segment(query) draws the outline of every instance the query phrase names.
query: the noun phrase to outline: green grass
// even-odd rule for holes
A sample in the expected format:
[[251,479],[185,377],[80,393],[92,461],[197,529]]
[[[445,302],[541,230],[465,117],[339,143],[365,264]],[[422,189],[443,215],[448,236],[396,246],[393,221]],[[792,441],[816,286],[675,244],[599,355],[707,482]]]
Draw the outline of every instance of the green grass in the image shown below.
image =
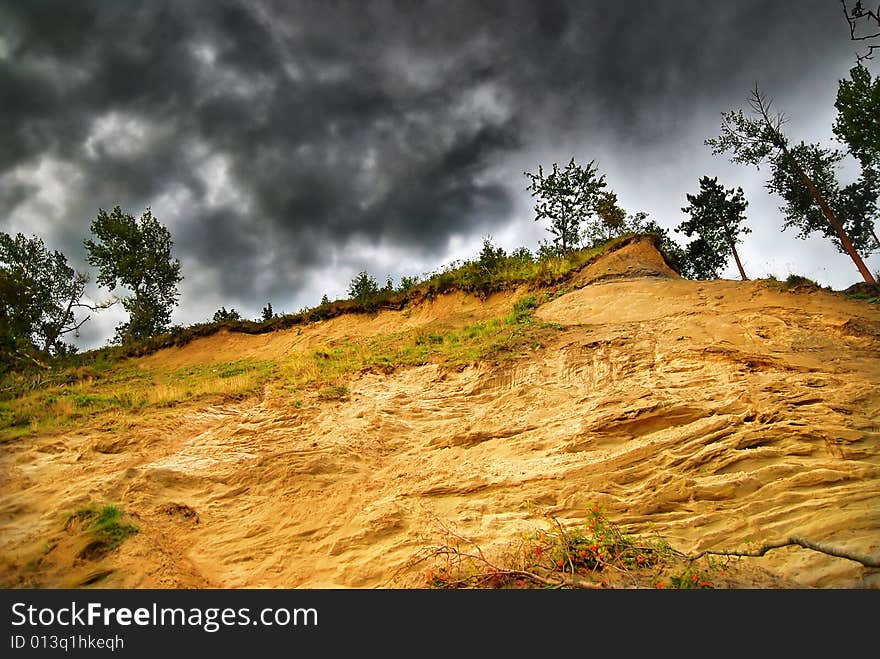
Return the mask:
[[82,529],[92,540],[84,551],[93,557],[105,554],[116,548],[128,537],[138,532],[138,527],[123,521],[124,513],[121,508],[114,505],[106,505],[101,508],[92,505],[78,510],[68,517],[65,525],[66,529],[75,521],[80,523]]
[[[419,329],[379,336],[362,342],[344,341],[321,347],[308,354],[295,355],[280,365],[278,374],[279,382],[284,390],[295,392],[310,388],[318,388],[318,398],[322,400],[345,400],[348,396],[347,383],[353,374],[365,371],[391,372],[399,368],[419,366],[435,363],[450,369],[458,369],[485,359],[499,360],[527,353],[540,344],[540,336],[546,329],[532,322],[532,314],[537,305],[536,297],[531,295],[517,300],[509,313],[501,317],[478,322],[458,329],[448,328]],[[562,327],[554,325],[556,331]]]
[[129,416],[141,417],[148,413],[190,402],[246,396],[258,392],[272,376],[275,368],[272,361],[244,359],[232,362],[205,364],[162,371],[158,369],[139,369],[124,363],[80,379],[59,379],[54,383],[38,388],[25,388],[16,396],[0,401],[0,441],[6,441],[35,433],[59,431],[82,425],[86,422],[103,423]]
[[0,441],[7,441],[29,435],[64,431],[74,427],[98,426],[105,430],[122,431],[163,409],[197,401],[202,403],[256,394],[269,382],[292,394],[291,405],[303,407],[302,389],[316,392],[318,400],[347,400],[349,381],[353,374],[368,370],[388,373],[400,368],[436,363],[449,368],[458,369],[485,359],[498,360],[524,354],[541,345],[540,336],[548,328],[533,322],[533,313],[539,303],[536,295],[526,295],[517,300],[505,315],[459,328],[436,327],[389,334],[358,342],[345,340],[281,361],[244,359],[230,362],[198,364],[167,370],[156,368],[139,368],[126,360],[116,366],[74,373],[75,377],[61,377],[40,387],[21,389],[18,395],[0,401]]

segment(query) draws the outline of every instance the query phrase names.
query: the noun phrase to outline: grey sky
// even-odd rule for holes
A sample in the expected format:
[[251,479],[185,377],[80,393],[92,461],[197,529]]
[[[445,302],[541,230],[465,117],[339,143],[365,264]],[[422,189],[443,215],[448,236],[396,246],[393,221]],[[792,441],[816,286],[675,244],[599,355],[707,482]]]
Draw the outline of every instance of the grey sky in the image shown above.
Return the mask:
[[[456,259],[473,258],[486,234],[506,248],[535,247],[549,233],[534,217],[523,171],[575,159],[582,164],[595,159],[628,212],[643,211],[670,229],[684,219],[680,209],[703,175],[717,176],[727,187],[744,187],[752,230],[741,250],[750,276],[802,274],[839,289],[861,280],[851,261],[818,236],[803,242],[781,229],[780,202],[763,189],[766,172],[732,165],[702,144],[718,132],[722,112],[742,106],[756,81],[788,117],[789,137],[831,143],[836,85],[854,63],[856,50],[837,0],[770,2],[448,2],[48,2],[0,1],[0,231],[37,234],[81,269],[87,269],[82,241],[98,209],[118,205],[138,216],[147,206],[171,230],[184,279],[172,322],[186,324],[207,320],[221,305],[255,318],[267,301],[279,312],[317,304],[323,294],[344,298],[350,278],[363,269],[380,279],[421,274]],[[80,347],[102,345],[122,316],[122,309],[96,314],[84,328]],[[867,261],[873,271],[880,269],[880,254]],[[92,296],[107,296],[93,285]]]

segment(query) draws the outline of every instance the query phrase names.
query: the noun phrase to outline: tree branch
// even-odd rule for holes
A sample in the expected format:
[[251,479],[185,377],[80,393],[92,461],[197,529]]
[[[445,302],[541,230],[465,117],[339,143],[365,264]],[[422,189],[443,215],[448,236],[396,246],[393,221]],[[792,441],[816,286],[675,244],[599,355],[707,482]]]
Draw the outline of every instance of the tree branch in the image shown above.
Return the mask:
[[121,299],[115,296],[111,296],[111,298],[103,302],[92,305],[80,302],[73,305],[73,307],[84,308],[94,311],[110,308],[116,304],[121,302]]
[[16,350],[15,355],[19,357],[19,359],[23,361],[27,360],[33,363],[39,367],[45,370],[51,370],[50,366],[49,366],[38,360],[33,356],[23,352],[20,350]]
[[765,555],[768,551],[789,546],[797,546],[835,557],[847,559],[861,564],[865,567],[880,567],[880,559],[848,551],[822,543],[813,542],[798,536],[792,536],[786,540],[766,543],[754,550],[734,550],[726,551],[706,550],[695,555],[688,555],[687,559],[696,560],[705,555],[738,556],[747,557],[760,557]]
[[[880,31],[872,34],[862,35],[856,35],[856,31],[860,19],[867,18],[874,21],[880,28],[880,5],[875,11],[869,10],[865,10],[862,6],[861,0],[857,0],[852,10],[848,9],[846,0],[841,0],[843,12],[849,26],[852,41],[864,41],[877,38],[880,38]],[[873,51],[880,47],[880,45],[869,45],[867,53],[861,55],[857,54],[857,61],[861,62],[865,60],[873,59]]]

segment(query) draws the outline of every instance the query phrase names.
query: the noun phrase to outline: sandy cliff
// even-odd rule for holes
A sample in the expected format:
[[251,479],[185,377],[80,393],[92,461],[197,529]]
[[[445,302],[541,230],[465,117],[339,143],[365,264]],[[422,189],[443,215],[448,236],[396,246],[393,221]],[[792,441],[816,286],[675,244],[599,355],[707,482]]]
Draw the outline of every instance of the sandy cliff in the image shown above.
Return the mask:
[[[650,242],[636,242],[581,271],[565,292],[539,307],[534,316],[548,327],[529,353],[450,370],[438,364],[354,373],[345,399],[325,400],[313,396],[297,407],[281,385],[271,382],[255,397],[177,407],[114,434],[86,423],[78,430],[0,443],[0,574],[6,586],[67,586],[94,583],[107,587],[406,587],[422,585],[420,572],[394,573],[445,525],[490,551],[501,550],[537,523],[528,514],[529,504],[575,524],[593,502],[633,533],[658,533],[683,552],[740,547],[797,535],[859,553],[880,557],[880,308],[814,287],[790,291],[764,281],[685,281],[669,270]],[[496,294],[484,301],[456,292],[405,310],[346,316],[300,328],[257,336],[223,333],[142,358],[144,366],[195,364],[247,356],[278,360],[340,340],[357,341],[407,328],[456,327],[505,313],[522,291]],[[880,570],[792,546],[739,562],[748,587],[880,587]],[[119,503],[141,530],[100,561],[78,560],[76,538],[63,530],[64,514],[91,500]]]

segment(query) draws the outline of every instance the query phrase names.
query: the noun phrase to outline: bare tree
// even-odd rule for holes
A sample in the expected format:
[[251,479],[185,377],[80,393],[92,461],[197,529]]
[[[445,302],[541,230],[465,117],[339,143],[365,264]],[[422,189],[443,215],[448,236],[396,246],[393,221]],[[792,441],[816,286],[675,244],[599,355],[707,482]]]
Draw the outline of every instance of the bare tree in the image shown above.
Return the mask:
[[[851,40],[856,41],[863,41],[868,42],[874,39],[880,39],[880,5],[874,10],[864,8],[861,0],[857,0],[850,9],[848,0],[841,0],[844,15],[850,28]],[[880,44],[873,44],[867,43],[867,52],[856,55],[859,62],[868,59],[873,59],[874,50],[880,48]]]

